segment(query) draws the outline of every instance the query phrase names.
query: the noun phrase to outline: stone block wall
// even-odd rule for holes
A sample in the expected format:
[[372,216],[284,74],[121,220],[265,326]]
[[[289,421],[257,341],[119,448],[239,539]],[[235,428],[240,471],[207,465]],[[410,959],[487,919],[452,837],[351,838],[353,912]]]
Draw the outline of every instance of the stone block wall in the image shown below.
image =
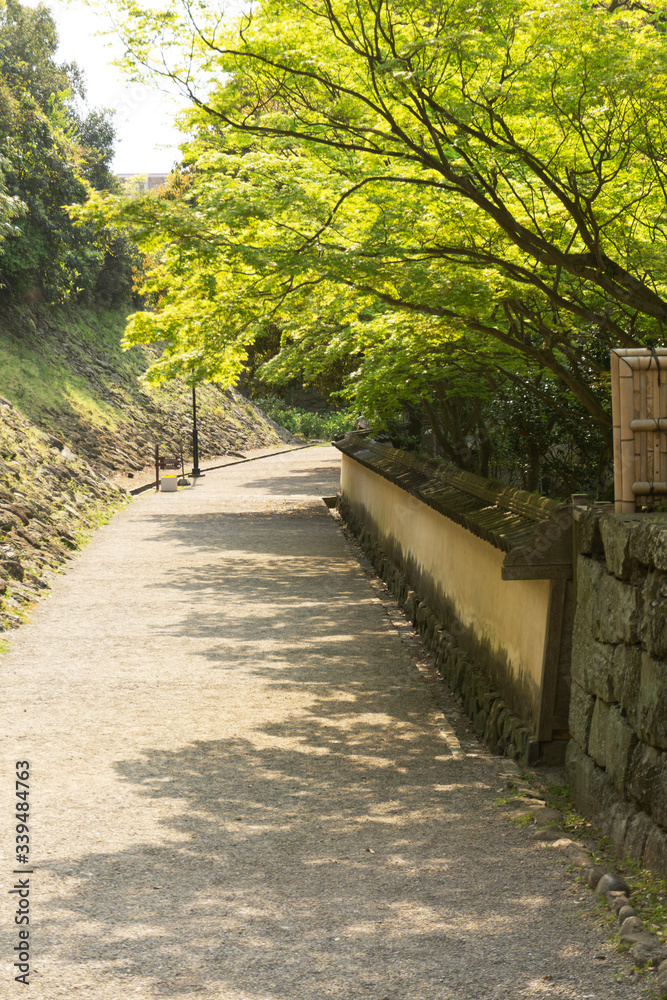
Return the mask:
[[607,834],[616,849],[667,877],[667,514],[617,514],[594,507],[577,512],[577,586],[571,674],[570,727],[571,737],[566,760],[569,782],[576,806]]

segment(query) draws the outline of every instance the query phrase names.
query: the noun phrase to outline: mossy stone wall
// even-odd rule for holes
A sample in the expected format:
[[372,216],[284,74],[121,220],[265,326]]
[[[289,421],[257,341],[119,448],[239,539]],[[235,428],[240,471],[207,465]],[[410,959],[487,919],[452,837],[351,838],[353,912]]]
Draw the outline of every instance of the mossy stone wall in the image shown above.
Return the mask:
[[619,515],[594,507],[577,511],[578,558],[576,606],[572,654],[570,716],[571,739],[565,760],[576,806],[606,833],[619,853],[625,853],[667,876],[667,514]]

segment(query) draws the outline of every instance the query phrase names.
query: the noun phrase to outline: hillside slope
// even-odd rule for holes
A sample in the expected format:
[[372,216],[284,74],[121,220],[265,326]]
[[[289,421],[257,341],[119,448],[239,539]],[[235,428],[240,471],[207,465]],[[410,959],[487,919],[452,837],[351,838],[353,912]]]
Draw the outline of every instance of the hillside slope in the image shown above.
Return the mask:
[[[49,577],[85,539],[92,529],[127,501],[126,488],[153,479],[153,455],[156,442],[164,454],[182,454],[191,461],[191,391],[182,383],[151,389],[139,380],[150,359],[150,353],[137,347],[124,353],[120,346],[124,321],[122,314],[84,311],[32,312],[14,308],[0,317],[0,628],[6,630],[23,622],[31,604],[49,587]],[[283,447],[285,435],[236,392],[208,385],[197,388],[200,465],[231,452],[267,447]]]

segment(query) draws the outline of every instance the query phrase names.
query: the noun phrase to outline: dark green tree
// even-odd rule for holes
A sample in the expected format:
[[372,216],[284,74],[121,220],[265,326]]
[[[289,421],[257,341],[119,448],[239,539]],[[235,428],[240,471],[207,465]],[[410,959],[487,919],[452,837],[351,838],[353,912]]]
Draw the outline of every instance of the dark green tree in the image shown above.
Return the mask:
[[98,296],[108,302],[127,295],[133,283],[134,251],[119,231],[106,231],[89,222],[80,227],[73,223],[65,207],[86,201],[90,187],[102,191],[116,188],[111,169],[115,132],[110,111],[97,109],[81,112],[81,103],[85,95],[82,73],[75,64],[60,64],[55,59],[58,41],[54,20],[44,4],[32,9],[9,0],[0,9],[0,152],[4,158],[3,171],[7,193],[21,209],[0,253],[0,287],[5,295],[54,302]]

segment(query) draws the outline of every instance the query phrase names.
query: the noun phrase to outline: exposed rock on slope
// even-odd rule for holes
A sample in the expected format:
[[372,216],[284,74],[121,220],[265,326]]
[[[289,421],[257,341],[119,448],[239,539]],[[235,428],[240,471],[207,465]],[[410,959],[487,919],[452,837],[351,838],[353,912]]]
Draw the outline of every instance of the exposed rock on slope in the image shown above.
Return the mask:
[[7,629],[22,623],[29,606],[48,586],[49,571],[56,570],[81,543],[87,534],[126,501],[126,494],[99,474],[86,462],[79,459],[55,437],[37,428],[7,401],[0,398],[0,627]]
[[[156,442],[163,452],[179,452],[182,447],[185,456],[191,456],[192,426],[192,390],[179,379],[159,388],[142,384],[141,377],[155,353],[138,347],[123,353],[120,344],[123,322],[117,314],[78,313],[75,323],[66,313],[41,315],[38,328],[32,317],[17,313],[6,327],[1,347],[12,352],[20,368],[46,361],[52,384],[49,396],[14,385],[0,373],[0,392],[39,425],[47,427],[104,474],[136,471],[150,464]],[[206,384],[198,386],[196,392],[200,460],[245,448],[257,448],[280,443],[280,437],[266,419],[237,392]]]

